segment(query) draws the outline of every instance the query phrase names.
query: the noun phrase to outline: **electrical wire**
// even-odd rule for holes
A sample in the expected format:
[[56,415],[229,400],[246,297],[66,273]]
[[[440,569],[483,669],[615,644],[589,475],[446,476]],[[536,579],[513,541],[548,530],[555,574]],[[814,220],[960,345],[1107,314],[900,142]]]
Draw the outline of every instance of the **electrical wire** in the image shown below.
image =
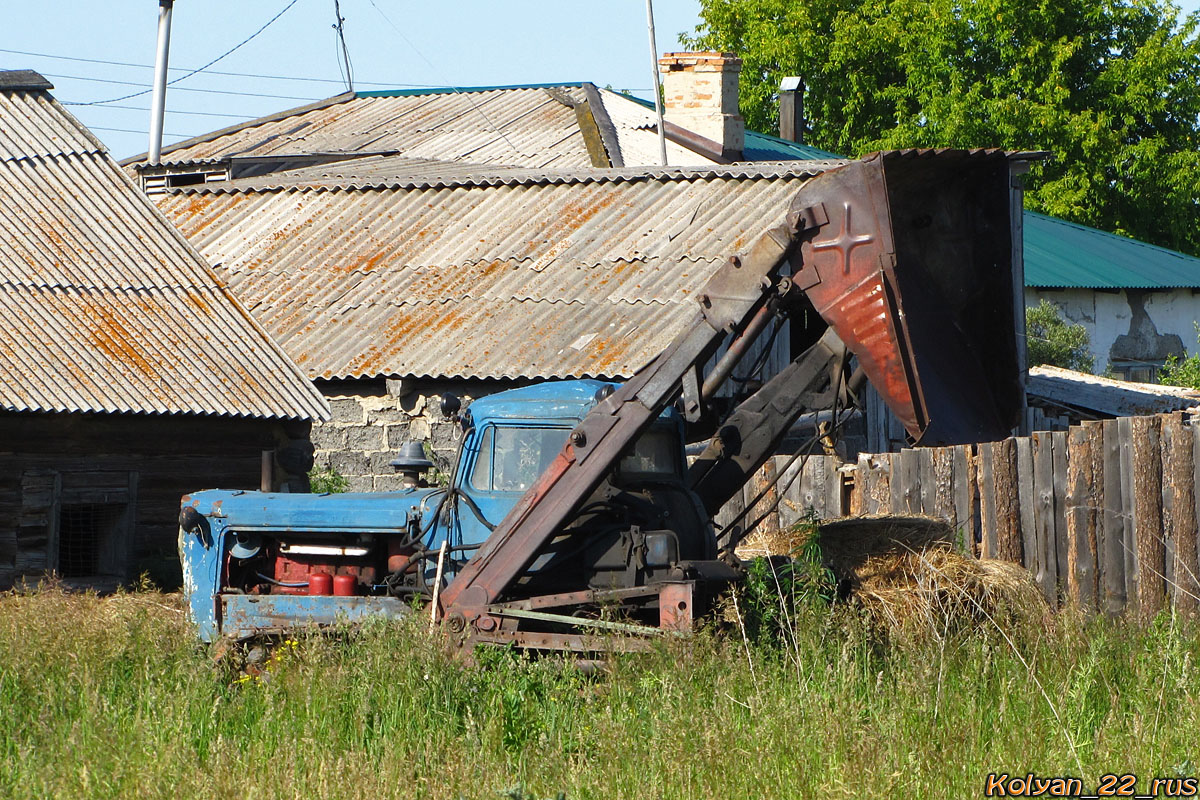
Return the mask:
[[[77,57],[0,48],[0,53],[5,53],[51,59],[145,69],[153,69],[153,65],[91,58]],[[232,72],[212,70],[205,70],[206,75],[288,81],[332,84],[343,85],[345,80],[292,76],[285,76],[255,73]],[[379,82],[359,81],[359,85],[386,88],[421,88],[444,89],[448,87],[431,84],[416,84],[393,82],[383,83]],[[190,71],[185,68],[170,66],[169,71],[175,72]],[[128,85],[141,85],[136,82]]]
[[[140,134],[144,135],[147,131],[143,130],[139,130],[88,125],[88,130],[96,130],[127,133]],[[164,137],[169,137],[183,139],[194,138],[195,134],[186,134],[168,133],[164,132]]]
[[[256,119],[258,117],[243,115],[213,112],[191,111],[166,109],[164,113],[182,115],[215,117],[248,120]],[[146,112],[150,111],[148,107],[121,105],[110,105],[105,108]]]
[[[252,34],[234,46],[204,65],[168,82],[167,85],[173,85],[202,72],[238,50],[258,36],[296,4],[299,0],[292,0],[283,9]],[[128,99],[150,93],[152,89],[145,89],[138,92],[107,100],[74,103],[71,105],[103,105]]]
[[[205,89],[188,87],[175,87],[173,91],[207,94],[291,100],[309,102],[314,102],[322,98],[261,93],[243,92],[228,90]],[[76,76],[58,75],[47,74],[48,77],[58,77],[70,79],[96,82],[113,83],[126,83],[130,85],[139,85],[134,83]],[[103,104],[94,102],[72,101],[64,101],[62,105],[77,106],[84,106],[100,108],[108,107],[107,102]],[[147,94],[150,90],[129,95],[129,98]]]
[[761,373],[765,369],[775,341],[783,326],[783,322],[777,319],[769,337],[750,369],[745,376],[730,375],[731,379],[741,385],[761,378]]
[[286,582],[275,579],[260,572],[255,572],[256,576],[260,579],[268,583],[288,588],[303,588],[309,586],[309,582]]
[[776,495],[776,499],[751,524],[744,527],[738,537],[731,536],[721,552],[731,552],[742,539],[778,507],[786,492],[803,471],[809,455],[809,449],[824,437],[834,437],[849,420],[849,414],[844,418],[840,418],[841,412],[840,405],[841,389],[844,384],[844,375],[840,369],[837,375],[832,412],[833,425],[824,433],[818,431],[801,445],[785,464],[782,469],[777,469],[775,478],[764,486],[733,520],[722,528],[729,531],[742,522],[771,489],[777,486],[797,460],[801,460],[801,466]]

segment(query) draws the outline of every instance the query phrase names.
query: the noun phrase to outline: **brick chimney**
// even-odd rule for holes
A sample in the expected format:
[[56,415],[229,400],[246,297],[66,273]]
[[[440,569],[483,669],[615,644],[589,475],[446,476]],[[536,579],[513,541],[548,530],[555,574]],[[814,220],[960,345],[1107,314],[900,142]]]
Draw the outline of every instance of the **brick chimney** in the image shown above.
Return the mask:
[[743,61],[730,52],[666,52],[658,61],[662,73],[666,120],[719,144],[724,157],[736,160],[741,158],[744,147],[744,121],[738,109],[738,83]]

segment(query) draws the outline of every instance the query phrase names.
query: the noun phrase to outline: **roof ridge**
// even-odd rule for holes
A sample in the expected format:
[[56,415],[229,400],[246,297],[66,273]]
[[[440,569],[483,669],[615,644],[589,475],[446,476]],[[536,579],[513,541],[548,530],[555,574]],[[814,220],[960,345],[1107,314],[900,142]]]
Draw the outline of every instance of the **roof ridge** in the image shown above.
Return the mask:
[[27,69],[15,69],[13,70],[0,70],[0,91],[6,92],[21,91],[49,91],[55,87],[38,71]]
[[[163,148],[160,155],[164,156],[176,151],[214,140],[233,133],[324,108],[354,99],[355,95],[349,91],[334,96],[239,123],[204,134],[179,141]],[[137,155],[125,158],[116,163],[122,166],[136,165],[147,161],[148,153],[144,152]],[[160,163],[170,163],[162,161],[160,157]]]
[[580,81],[542,83],[472,86],[444,86],[365,91],[354,92],[355,98],[420,96],[438,94],[463,93],[474,93],[490,91],[517,90],[537,90],[574,87],[581,88],[585,82]]
[[523,168],[495,171],[482,164],[478,173],[381,178],[372,177],[283,181],[267,176],[178,187],[166,190],[168,195],[239,194],[286,192],[362,192],[404,189],[473,188],[653,181],[671,182],[719,179],[782,179],[811,176],[844,163],[843,159],[819,160],[790,160],[741,162],[695,166],[644,166],[555,170],[549,169]]

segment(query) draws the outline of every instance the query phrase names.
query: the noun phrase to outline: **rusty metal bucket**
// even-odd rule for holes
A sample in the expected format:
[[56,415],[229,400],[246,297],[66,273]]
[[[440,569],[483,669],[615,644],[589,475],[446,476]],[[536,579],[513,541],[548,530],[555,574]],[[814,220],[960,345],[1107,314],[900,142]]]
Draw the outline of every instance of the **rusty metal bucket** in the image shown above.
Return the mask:
[[792,208],[822,208],[827,221],[805,238],[792,258],[794,281],[805,291],[818,312],[858,358],[864,372],[917,444],[934,446],[1003,439],[1017,423],[1023,402],[1015,326],[1016,306],[1008,157],[1001,151],[904,151],[875,154],[820,176],[801,190]]

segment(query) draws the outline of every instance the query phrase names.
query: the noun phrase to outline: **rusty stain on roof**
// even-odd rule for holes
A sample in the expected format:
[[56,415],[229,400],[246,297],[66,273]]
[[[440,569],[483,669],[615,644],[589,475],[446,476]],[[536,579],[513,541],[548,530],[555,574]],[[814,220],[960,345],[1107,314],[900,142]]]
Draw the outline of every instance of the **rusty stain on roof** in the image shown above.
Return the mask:
[[97,140],[45,91],[0,91],[0,317],[0,410],[190,414],[316,419],[329,417],[323,397],[264,330],[228,292],[199,255],[130,183]]
[[400,375],[444,377],[523,378],[630,375],[663,349],[695,313],[689,296],[725,259],[762,231],[778,223],[799,186],[828,165],[800,162],[695,168],[598,170],[576,173],[529,172],[481,185],[465,174],[458,183],[386,181],[375,187],[216,184],[158,196],[159,207],[216,267],[257,318],[312,377],[330,379]]

